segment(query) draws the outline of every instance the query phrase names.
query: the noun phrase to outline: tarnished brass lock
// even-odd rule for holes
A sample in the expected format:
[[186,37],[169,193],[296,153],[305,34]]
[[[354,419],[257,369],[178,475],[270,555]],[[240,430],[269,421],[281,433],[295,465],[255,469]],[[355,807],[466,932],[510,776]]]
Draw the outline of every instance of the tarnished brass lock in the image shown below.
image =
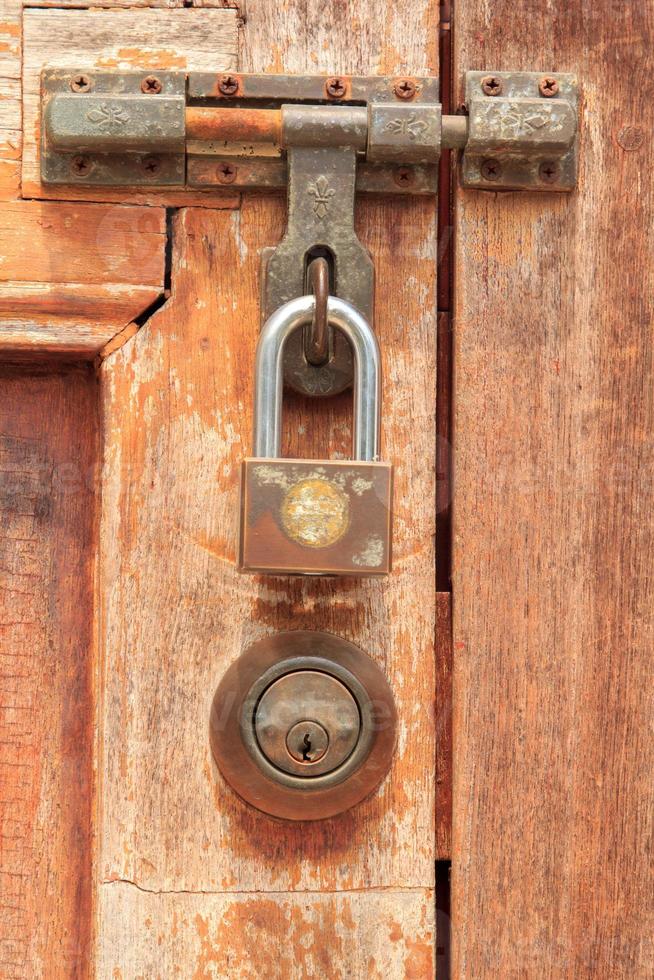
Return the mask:
[[248,648],[226,673],[213,698],[210,726],[211,745],[216,764],[235,791],[249,803],[268,814],[295,820],[319,819],[332,816],[357,804],[377,786],[390,767],[395,742],[396,714],[391,690],[380,668],[359,647],[332,634],[295,630],[264,638]]
[[353,441],[353,460],[300,460],[280,458],[284,345],[293,332],[310,321],[315,307],[314,296],[304,296],[284,304],[268,319],[260,334],[256,355],[254,422],[254,458],[245,459],[242,472],[239,565],[243,571],[281,574],[344,575],[358,576],[387,574],[391,563],[392,466],[378,461],[379,449],[381,376],[379,346],[369,323],[347,302],[330,296],[326,305],[330,325],[344,334],[352,347],[355,367]]

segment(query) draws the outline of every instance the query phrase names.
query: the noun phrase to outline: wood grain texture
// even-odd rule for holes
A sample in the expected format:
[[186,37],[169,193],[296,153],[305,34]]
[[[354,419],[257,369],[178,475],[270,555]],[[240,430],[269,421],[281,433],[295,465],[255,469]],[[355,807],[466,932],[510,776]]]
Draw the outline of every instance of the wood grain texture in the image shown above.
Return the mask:
[[163,291],[165,256],[165,212],[160,208],[89,204],[20,201],[3,203],[0,209],[0,354],[24,357],[58,355],[91,359],[124,327],[145,311]]
[[14,199],[19,196],[22,113],[21,81],[22,13],[22,0],[3,0],[0,12],[0,200]]
[[156,980],[180,975],[205,980],[224,978],[279,980],[321,978],[332,980],[384,980],[388,978],[430,980],[434,974],[433,894],[431,890],[396,892],[322,894],[275,893],[259,895],[191,895],[149,894],[118,881],[107,889],[107,931],[98,972],[101,977],[145,977]]
[[92,586],[97,402],[95,380],[85,370],[46,375],[12,373],[5,366],[0,373],[0,701],[0,976],[9,980],[38,977],[87,977],[91,919],[92,669]]
[[[253,355],[258,331],[258,273],[260,248],[278,239],[284,222],[280,199],[247,198],[240,213],[182,210],[175,225],[171,299],[136,336],[103,363],[105,454],[100,589],[104,692],[100,723],[103,751],[100,761],[103,807],[100,842],[100,947],[108,934],[114,878],[154,891],[223,892],[428,887],[433,884],[433,630],[433,466],[425,465],[433,446],[434,299],[434,218],[420,201],[366,202],[360,233],[373,252],[379,271],[377,328],[385,357],[383,457],[396,463],[395,571],[384,581],[269,579],[240,575],[235,569],[239,461],[250,448]],[[207,735],[209,704],[222,673],[248,643],[267,633],[287,628],[327,629],[359,643],[382,664],[392,682],[401,715],[401,738],[393,771],[378,793],[349,814],[307,827],[275,821],[241,804],[213,769]],[[289,404],[286,447],[293,455],[347,450],[351,428],[344,399],[322,414]],[[416,356],[424,367],[419,377],[405,385]],[[405,247],[398,250],[387,229],[392,226]],[[192,960],[180,959],[178,968],[192,972]],[[124,924],[122,943],[129,944],[129,927]]]
[[167,69],[221,71],[236,67],[238,19],[236,11],[229,9],[140,9],[123,10],[29,9],[24,12],[23,91],[24,95],[24,145],[22,176],[22,194],[26,197],[147,203],[166,203],[169,207],[184,204],[231,208],[238,204],[238,195],[217,191],[143,189],[137,190],[47,185],[40,184],[39,152],[40,130],[40,74],[44,66],[74,69]]
[[580,186],[571,196],[457,192],[454,607],[454,760],[453,912],[455,977],[624,978],[643,980],[654,976],[654,795],[653,670],[654,550],[653,508],[654,354],[651,308],[654,274],[651,243],[653,109],[649,74],[654,28],[652,4],[583,3],[543,5],[474,1],[455,7],[456,73],[480,67],[577,71],[584,93]]

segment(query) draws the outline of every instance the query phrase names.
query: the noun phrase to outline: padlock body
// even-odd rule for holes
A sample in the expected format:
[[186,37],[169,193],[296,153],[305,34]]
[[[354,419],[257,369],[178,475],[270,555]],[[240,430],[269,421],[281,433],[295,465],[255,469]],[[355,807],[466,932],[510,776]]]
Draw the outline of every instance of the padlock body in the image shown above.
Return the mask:
[[391,566],[392,466],[381,462],[335,461],[249,458],[244,461],[242,469],[239,565],[241,570],[255,573],[366,576],[388,574]]

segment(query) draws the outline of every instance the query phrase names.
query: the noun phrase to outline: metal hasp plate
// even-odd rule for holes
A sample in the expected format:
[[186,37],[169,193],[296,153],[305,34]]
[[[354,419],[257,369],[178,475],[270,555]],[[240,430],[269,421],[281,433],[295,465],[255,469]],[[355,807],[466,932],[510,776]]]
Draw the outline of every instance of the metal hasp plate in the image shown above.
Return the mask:
[[466,73],[465,99],[468,110],[468,137],[461,163],[461,179],[463,187],[489,190],[510,189],[524,189],[546,191],[568,191],[575,187],[577,180],[578,156],[578,108],[579,98],[577,78],[574,74],[525,72],[474,71]]
[[[225,143],[222,157],[214,141],[188,145],[188,184],[204,187],[229,182],[232,187],[287,186],[288,222],[281,244],[263,251],[261,316],[264,321],[286,302],[309,292],[308,273],[311,260],[321,255],[330,265],[330,293],[351,303],[369,322],[373,322],[374,272],[372,260],[354,231],[355,195],[357,190],[377,190],[396,193],[436,193],[441,136],[441,114],[437,78],[354,77],[190,74],[189,98],[195,107],[218,102],[232,112],[260,113],[261,124],[246,159],[242,157],[244,146]],[[289,337],[284,359],[286,384],[303,394],[329,396],[347,388],[353,380],[352,354],[347,342],[337,332],[329,331],[329,355],[322,364],[309,363],[305,355],[305,339],[300,331]],[[278,110],[273,141],[262,139],[266,110]],[[280,153],[285,152],[285,164],[280,165]]]
[[154,75],[149,72],[73,72],[57,69],[45,69],[41,81],[42,108],[41,177],[45,183],[116,186],[165,185],[183,185],[185,181],[185,77],[183,73],[159,71]]

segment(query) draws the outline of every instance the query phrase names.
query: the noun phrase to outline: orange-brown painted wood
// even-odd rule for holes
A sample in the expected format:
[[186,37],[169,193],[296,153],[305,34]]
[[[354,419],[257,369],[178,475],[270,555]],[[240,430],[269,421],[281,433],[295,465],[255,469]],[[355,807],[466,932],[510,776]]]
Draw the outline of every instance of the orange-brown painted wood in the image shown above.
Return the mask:
[[96,380],[88,369],[18,371],[3,366],[0,371],[0,742],[0,976],[10,978],[62,976],[80,978],[88,976],[92,918],[92,835],[94,655],[93,622],[94,501],[98,444]]
[[[69,451],[79,466],[98,464],[97,481],[67,495],[47,484],[39,506],[52,494],[52,515],[34,560],[53,575],[33,583],[36,621],[44,647],[22,632],[10,634],[10,653],[33,672],[20,680],[31,739],[7,749],[16,781],[33,766],[21,816],[26,845],[20,844],[20,913],[7,919],[2,937],[8,975],[137,976],[432,976],[434,963],[435,752],[434,441],[436,228],[434,201],[370,199],[358,207],[357,228],[378,264],[376,325],[384,350],[385,456],[396,465],[396,569],[383,583],[246,579],[235,572],[238,461],[250,450],[251,369],[259,321],[259,253],[284,231],[282,198],[204,192],[43,188],[38,179],[38,77],[42,66],[183,68],[220,71],[236,66],[237,39],[242,70],[420,73],[437,69],[437,8],[425,0],[408,9],[381,8],[372,0],[346,10],[298,0],[281,7],[253,3],[240,30],[236,10],[144,9],[111,10],[47,9],[47,2],[15,13],[19,39],[6,86],[25,122],[22,194],[52,200],[11,202],[0,214],[8,246],[0,277],[0,347],[4,356],[96,358],[102,413],[99,449],[94,380],[83,370],[58,370],[52,361],[21,375],[5,406],[11,430],[18,416],[57,473]],[[389,779],[358,809],[322,824],[294,828],[259,814],[234,797],[212,766],[207,733],[209,701],[222,672],[250,638],[289,627],[332,630],[361,644],[387,672],[402,710],[398,753]],[[352,430],[349,397],[319,407],[296,396],[288,399],[284,445],[290,456],[348,452]],[[162,206],[187,206],[174,217],[169,297],[142,327],[143,312],[164,290],[165,227]],[[13,126],[20,117],[9,104],[0,115],[0,161],[20,162]],[[29,576],[17,537],[8,545],[12,574]],[[103,502],[96,548],[93,490]],[[8,197],[22,193],[14,165]],[[33,465],[18,445],[31,480]]]
[[651,310],[654,275],[651,235],[654,200],[651,172],[654,107],[651,97],[651,54],[654,37],[654,11],[650,3],[576,2],[560,5],[473,0],[454,4],[455,78],[460,82],[466,69],[535,69],[576,72],[583,92],[580,186],[570,195],[456,192],[455,340],[454,661],[453,973],[456,978],[650,978],[654,973],[654,791],[653,666],[654,552],[653,511],[654,351]]

